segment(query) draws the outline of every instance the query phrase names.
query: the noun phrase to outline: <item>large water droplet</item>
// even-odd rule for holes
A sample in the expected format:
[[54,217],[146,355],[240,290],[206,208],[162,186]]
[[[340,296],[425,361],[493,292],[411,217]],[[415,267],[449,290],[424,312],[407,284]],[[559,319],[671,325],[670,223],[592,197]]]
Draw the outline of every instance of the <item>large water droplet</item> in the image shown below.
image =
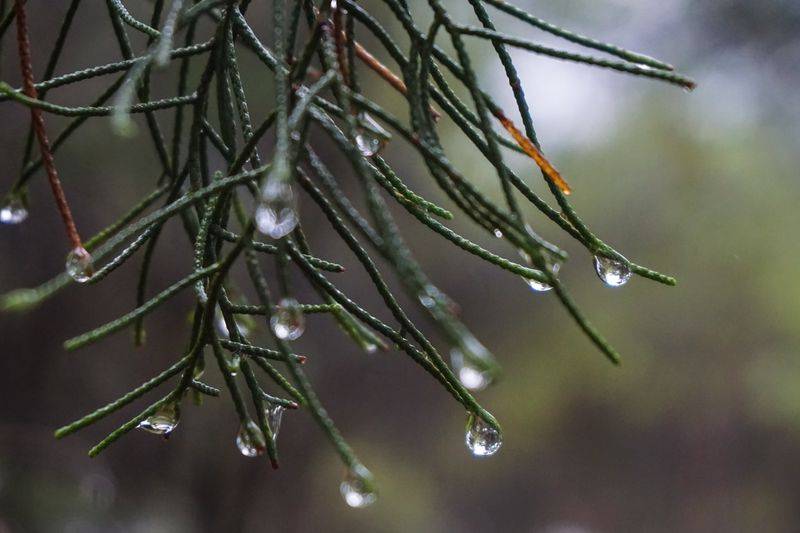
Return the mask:
[[241,426],[235,441],[237,447],[242,454],[247,457],[255,457],[263,454],[266,448],[265,438],[261,430],[255,422],[251,420]]
[[359,126],[357,126],[355,138],[356,146],[364,157],[370,157],[378,153],[383,147],[391,136],[384,128],[367,113],[361,113],[358,117]]
[[167,435],[173,431],[178,424],[180,419],[180,407],[178,402],[173,401],[164,404],[150,416],[139,423],[137,428],[156,434],[163,435]]
[[282,405],[268,405],[265,413],[267,422],[272,434],[273,441],[276,441],[281,425],[283,413],[285,409]]
[[372,476],[370,472],[362,465],[357,465],[350,470],[340,485],[340,491],[347,505],[354,508],[362,508],[370,505],[376,501],[377,497]]
[[474,456],[481,457],[494,455],[500,448],[502,444],[501,436],[499,431],[488,424],[482,419],[474,414],[470,413],[468,420],[467,429],[465,440],[467,446]]
[[281,299],[270,319],[270,324],[275,335],[279,338],[285,340],[295,340],[301,336],[305,330],[305,317],[299,303],[293,298],[288,297]]
[[260,232],[275,239],[279,239],[289,234],[297,226],[299,219],[297,211],[296,200],[291,184],[283,178],[268,176],[262,191],[261,202],[256,210],[255,217],[256,225]]
[[66,270],[72,279],[79,283],[84,283],[88,281],[94,273],[94,269],[92,257],[83,247],[79,247],[70,251],[67,257],[66,264]]
[[595,269],[600,279],[609,287],[618,287],[623,285],[628,282],[632,274],[630,268],[626,262],[600,255],[595,255],[593,260]]
[[12,225],[22,223],[28,216],[28,211],[23,202],[19,197],[14,196],[6,200],[6,201],[0,209],[0,223]]

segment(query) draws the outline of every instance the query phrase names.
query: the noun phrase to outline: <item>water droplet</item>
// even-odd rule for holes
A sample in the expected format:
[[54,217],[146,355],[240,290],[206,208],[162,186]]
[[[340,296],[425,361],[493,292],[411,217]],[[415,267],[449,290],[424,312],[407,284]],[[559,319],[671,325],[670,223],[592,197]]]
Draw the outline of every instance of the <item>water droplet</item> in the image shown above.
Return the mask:
[[500,448],[502,444],[501,436],[499,431],[488,424],[482,419],[474,414],[470,413],[468,420],[467,430],[465,440],[468,447],[474,456],[481,457],[494,455]]
[[495,228],[493,231],[494,236],[499,239],[502,239],[504,236],[503,232],[499,228]]
[[180,419],[180,408],[179,403],[174,401],[164,404],[150,416],[139,423],[137,428],[159,435],[167,435],[173,431],[178,424]]
[[496,364],[492,355],[470,332],[464,331],[461,335],[459,344],[451,349],[450,354],[452,366],[461,383],[469,390],[476,391],[485,389],[493,380],[492,374],[488,369]]
[[269,405],[266,410],[266,419],[269,427],[272,433],[273,442],[276,440],[280,429],[283,413],[285,409],[282,405]]
[[28,211],[23,202],[19,197],[12,197],[7,199],[0,210],[0,223],[12,225],[22,223],[28,216]]
[[491,378],[488,373],[480,369],[470,361],[465,360],[463,353],[459,348],[452,348],[450,354],[452,365],[457,375],[459,380],[468,390],[477,391],[482,390],[488,386],[491,381]]
[[[525,280],[529,287],[533,290],[537,292],[545,292],[551,290],[552,286],[549,284],[538,280],[527,278]],[[553,263],[550,267],[552,273],[556,276],[560,268],[560,263]]]
[[384,128],[367,113],[361,113],[358,117],[359,125],[356,130],[355,140],[357,148],[364,157],[371,157],[379,152],[390,138],[391,136]]
[[237,447],[242,454],[247,457],[255,457],[263,454],[266,448],[265,438],[261,430],[255,422],[251,420],[241,426],[235,441]]
[[70,251],[67,257],[66,264],[66,270],[72,279],[79,283],[84,283],[88,281],[94,273],[94,269],[92,257],[83,247],[79,247]]
[[[522,277],[523,281],[528,285],[531,290],[538,292],[545,292],[551,290],[552,286],[548,283],[533,279]],[[548,262],[547,266],[553,275],[557,275],[561,267],[561,263],[557,261]],[[533,264],[531,257],[528,252],[522,249],[518,249],[518,253],[528,266],[532,266]],[[531,231],[526,224],[526,229]]]
[[618,287],[623,285],[628,282],[632,274],[630,268],[626,262],[617,259],[613,259],[605,256],[595,255],[593,260],[596,272],[601,280],[609,287]]
[[256,224],[260,232],[275,239],[279,239],[289,234],[295,228],[299,221],[295,196],[291,184],[283,178],[268,176],[262,191],[262,199],[256,210],[255,216]]
[[357,465],[349,471],[347,475],[340,485],[340,491],[347,505],[354,508],[362,508],[370,505],[375,502],[377,498],[377,494],[375,490],[372,475],[363,465]]
[[[223,338],[228,339],[230,338],[230,333],[223,315],[219,312],[215,317],[215,327],[218,335]],[[237,319],[236,324],[239,333],[242,337],[246,337],[249,335],[250,331],[246,324],[242,321]]]
[[240,370],[241,360],[241,356],[239,352],[235,351],[231,352],[226,352],[223,357],[225,362],[225,366],[228,371],[232,376],[236,376]]
[[295,340],[301,336],[305,330],[305,318],[300,305],[294,298],[287,298],[282,299],[278,304],[270,319],[270,323],[274,333],[279,338],[285,340]]

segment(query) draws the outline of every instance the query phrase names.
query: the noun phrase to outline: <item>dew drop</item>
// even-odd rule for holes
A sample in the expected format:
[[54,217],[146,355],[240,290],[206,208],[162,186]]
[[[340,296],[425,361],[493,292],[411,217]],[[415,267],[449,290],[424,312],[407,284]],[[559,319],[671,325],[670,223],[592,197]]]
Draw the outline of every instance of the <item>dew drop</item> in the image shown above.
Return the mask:
[[91,254],[82,247],[78,247],[70,251],[67,256],[66,265],[66,271],[73,280],[79,283],[87,283],[94,273],[94,267]]
[[501,239],[504,237],[503,231],[498,228],[496,228],[493,230],[493,234],[496,238]]
[[[528,285],[530,289],[536,292],[545,292],[551,290],[552,286],[548,283],[533,279],[522,277],[523,281]],[[558,261],[548,262],[548,267],[553,275],[557,275],[562,264]],[[532,261],[530,256],[524,249],[518,249],[518,253],[528,266],[532,266]]]
[[493,355],[471,334],[465,331],[462,335],[459,345],[453,347],[450,352],[452,366],[462,385],[471,391],[479,391],[485,389],[493,380],[488,368],[493,362]]
[[367,113],[361,113],[358,117],[359,125],[356,130],[355,140],[357,148],[364,157],[370,157],[378,153],[390,139],[391,135]]
[[366,507],[375,502],[377,498],[377,494],[375,490],[372,475],[363,465],[357,465],[347,472],[348,473],[340,485],[340,491],[347,505],[354,508],[361,508]]
[[227,352],[224,356],[225,367],[232,376],[236,376],[240,370],[241,360],[241,356],[239,352],[235,351],[231,352]]
[[7,199],[0,210],[0,223],[12,225],[22,223],[28,216],[28,211],[23,202],[19,197],[12,197]]
[[470,413],[468,420],[466,435],[465,440],[467,446],[474,456],[481,457],[494,455],[500,448],[502,444],[501,436],[499,431],[486,423],[482,418]]
[[275,335],[282,340],[295,340],[301,336],[305,330],[305,317],[299,303],[293,298],[288,297],[281,299],[270,319],[270,324]]
[[180,417],[180,407],[178,402],[173,401],[164,404],[149,417],[141,421],[138,425],[138,429],[144,430],[159,435],[167,435],[171,433],[179,423]]
[[272,176],[268,176],[261,195],[261,202],[256,210],[255,217],[256,225],[260,232],[275,239],[279,239],[284,237],[294,230],[299,221],[295,196],[291,184],[283,178]]
[[[230,337],[230,333],[223,315],[219,312],[215,317],[215,327],[218,335],[222,338],[229,339]],[[250,332],[249,328],[238,319],[236,324],[239,334],[243,337],[247,337]]]
[[255,422],[251,420],[241,426],[235,441],[238,448],[242,455],[249,457],[255,457],[263,454],[266,448],[265,438],[261,430]]
[[266,410],[266,419],[269,427],[272,433],[272,438],[274,442],[276,440],[281,426],[282,418],[285,408],[281,405],[273,404],[275,405],[269,405]]
[[600,279],[609,287],[618,287],[623,285],[628,282],[632,274],[630,268],[626,262],[599,255],[595,255],[593,259],[596,272]]

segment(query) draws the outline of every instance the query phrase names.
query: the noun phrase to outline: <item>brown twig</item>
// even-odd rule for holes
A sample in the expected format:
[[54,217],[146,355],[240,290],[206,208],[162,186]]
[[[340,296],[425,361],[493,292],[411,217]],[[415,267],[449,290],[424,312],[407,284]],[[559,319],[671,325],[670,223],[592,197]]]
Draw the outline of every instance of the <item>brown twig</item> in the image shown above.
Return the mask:
[[494,108],[493,113],[501,123],[504,128],[514,139],[520,147],[529,157],[533,159],[547,177],[563,194],[569,195],[572,191],[569,185],[559,172],[545,157],[532,141],[525,136],[500,110]]
[[[43,162],[56,204],[63,220],[67,235],[73,250],[83,249],[82,242],[78,232],[67,200],[59,179],[44,122],[41,110],[30,106],[32,124],[39,144]],[[24,0],[15,0],[15,8],[20,64],[23,81],[23,92],[29,97],[34,99],[38,97],[35,85],[31,59],[26,10]]]
[[[384,65],[367,50],[360,43],[356,41],[354,45],[356,55],[363,63],[375,72],[399,92],[405,96],[407,93],[407,88],[404,82],[386,66]],[[430,107],[430,113],[434,120],[438,121],[441,117],[440,113],[432,107]]]

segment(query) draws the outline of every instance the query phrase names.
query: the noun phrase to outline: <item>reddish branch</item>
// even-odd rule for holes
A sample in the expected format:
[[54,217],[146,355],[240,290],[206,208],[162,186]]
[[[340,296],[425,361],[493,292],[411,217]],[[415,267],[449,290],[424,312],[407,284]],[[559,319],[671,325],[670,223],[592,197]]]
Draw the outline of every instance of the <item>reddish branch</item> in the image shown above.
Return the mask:
[[[41,110],[30,106],[31,119],[41,152],[42,159],[55,200],[73,249],[82,249],[82,243],[57,173]],[[35,86],[31,59],[26,10],[24,0],[15,0],[15,9],[20,63],[23,82],[23,91],[28,97],[36,99],[38,95]]]

